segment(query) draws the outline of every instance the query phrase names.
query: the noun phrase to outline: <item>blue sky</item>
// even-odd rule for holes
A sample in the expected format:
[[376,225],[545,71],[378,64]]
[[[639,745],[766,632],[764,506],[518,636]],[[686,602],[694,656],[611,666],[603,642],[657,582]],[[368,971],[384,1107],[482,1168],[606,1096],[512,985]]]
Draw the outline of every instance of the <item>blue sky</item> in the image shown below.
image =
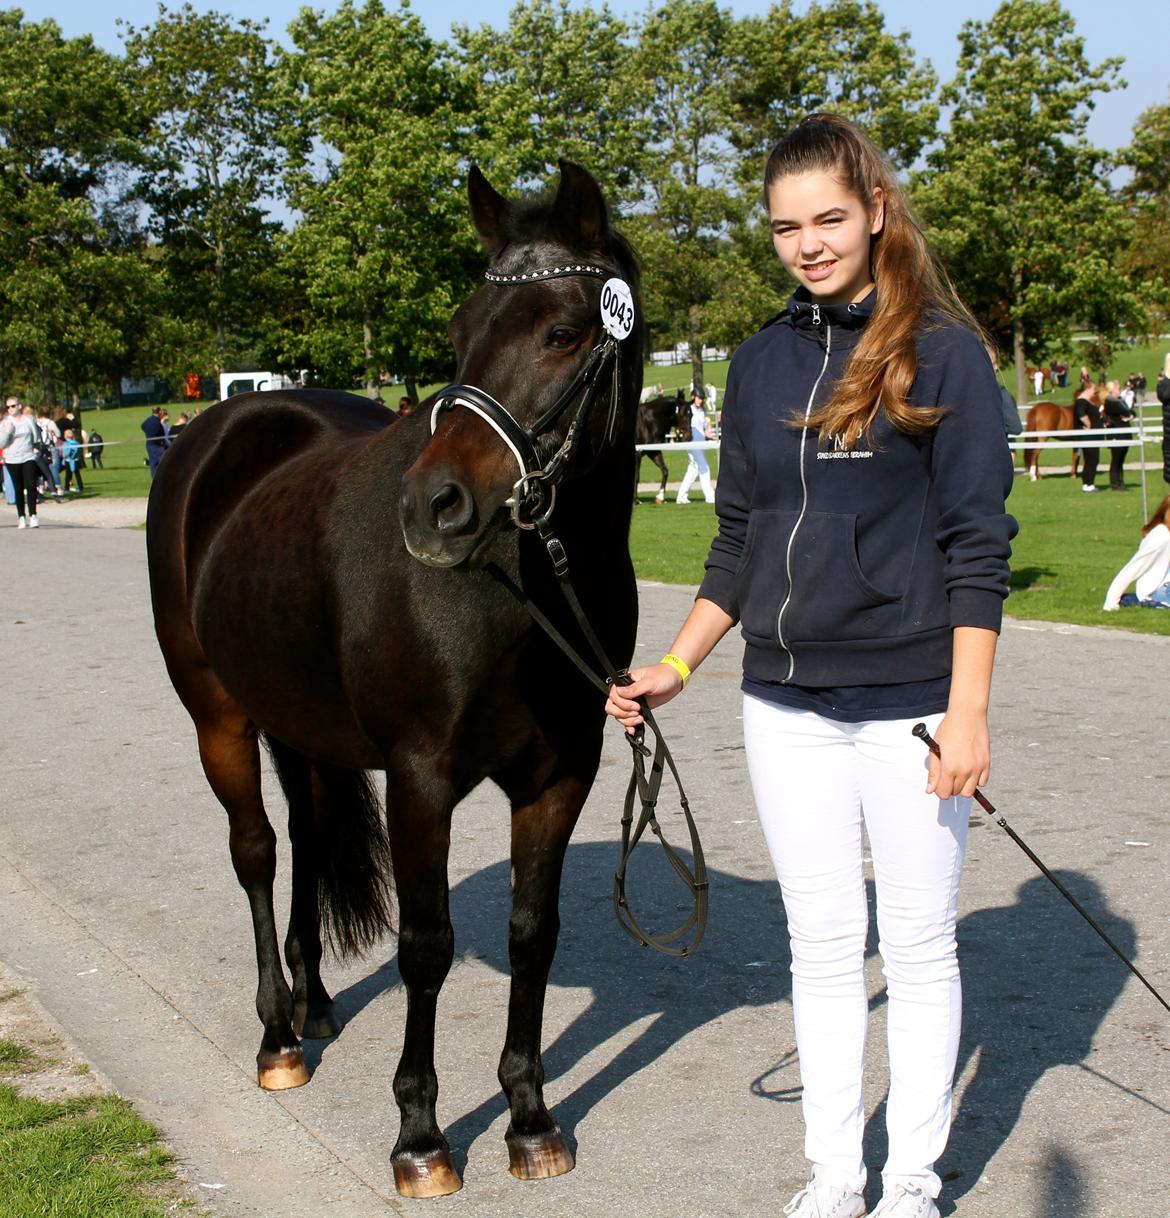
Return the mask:
[[[1064,7],[1072,13],[1093,64],[1112,56],[1125,56],[1122,74],[1129,87],[1100,98],[1089,125],[1089,137],[1095,144],[1112,149],[1128,144],[1135,118],[1148,106],[1170,101],[1170,78],[1166,50],[1170,28],[1170,11],[1165,0],[1064,0]],[[908,31],[916,54],[929,59],[942,80],[953,75],[958,30],[966,18],[988,19],[1000,0],[879,0],[888,29]],[[150,25],[158,13],[157,0],[120,0],[116,5],[96,4],[91,0],[31,0],[21,5],[28,20],[54,19],[68,36],[90,33],[98,43],[112,50],[121,49],[115,19],[118,15],[134,26]],[[454,21],[467,22],[469,9],[475,14],[475,22],[505,28],[512,0],[479,0],[472,6],[464,0],[419,0],[411,6],[421,15],[433,37],[446,38]],[[302,4],[299,0],[192,0],[197,11],[212,9],[258,20],[268,18],[270,32],[279,39]],[[739,15],[766,11],[769,0],[731,0],[729,7]],[[633,13],[642,10],[642,1],[611,0],[610,7],[618,12]],[[336,5],[326,2],[309,6],[329,10]],[[181,0],[173,0],[167,7],[179,8]]]

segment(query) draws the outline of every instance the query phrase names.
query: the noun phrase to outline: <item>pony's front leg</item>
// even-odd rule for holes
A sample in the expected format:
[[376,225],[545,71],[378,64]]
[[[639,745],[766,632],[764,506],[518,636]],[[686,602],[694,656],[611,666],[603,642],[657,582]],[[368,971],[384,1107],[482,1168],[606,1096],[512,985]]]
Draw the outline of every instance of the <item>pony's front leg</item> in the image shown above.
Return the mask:
[[509,1102],[511,1119],[506,1135],[512,1174],[522,1179],[546,1178],[566,1173],[574,1167],[574,1158],[543,1099],[544,1071],[540,1053],[546,987],[559,933],[559,893],[564,855],[588,789],[577,779],[566,779],[544,791],[535,802],[513,809],[512,820],[513,906],[509,927],[511,982],[507,1030],[498,1076]]
[[407,994],[407,1015],[403,1049],[393,1086],[401,1117],[400,1134],[391,1155],[396,1188],[401,1195],[413,1198],[442,1196],[458,1191],[463,1186],[436,1118],[437,1078],[434,1062],[435,1019],[438,995],[453,960],[454,940],[449,914],[447,864],[450,842],[451,805],[441,809],[405,790],[406,784],[394,779],[388,797],[390,841],[399,909],[398,966]]

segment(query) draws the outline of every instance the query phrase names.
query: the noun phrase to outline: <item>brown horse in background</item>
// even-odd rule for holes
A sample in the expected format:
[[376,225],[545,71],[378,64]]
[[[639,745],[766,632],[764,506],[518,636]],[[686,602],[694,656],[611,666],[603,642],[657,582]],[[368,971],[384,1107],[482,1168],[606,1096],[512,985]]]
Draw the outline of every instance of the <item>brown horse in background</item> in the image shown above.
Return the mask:
[[[1025,423],[1025,432],[1074,430],[1075,426],[1072,406],[1063,406],[1047,400],[1036,403],[1029,408]],[[1021,449],[1022,466],[1033,482],[1040,478],[1039,461],[1041,439],[1036,446]],[[1074,479],[1079,473],[1080,451],[1074,449],[1072,456],[1072,475]]]

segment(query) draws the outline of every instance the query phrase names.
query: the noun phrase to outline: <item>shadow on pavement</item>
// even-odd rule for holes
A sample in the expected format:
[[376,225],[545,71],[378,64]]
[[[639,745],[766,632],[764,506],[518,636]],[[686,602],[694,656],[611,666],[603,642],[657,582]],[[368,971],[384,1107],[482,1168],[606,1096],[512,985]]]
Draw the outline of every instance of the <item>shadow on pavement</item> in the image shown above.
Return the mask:
[[[549,985],[589,990],[590,1003],[544,1050],[547,1078],[552,1079],[636,1023],[646,1025],[586,1081],[556,1103],[554,1114],[572,1146],[577,1125],[594,1106],[698,1028],[741,1007],[766,1007],[791,998],[786,926],[777,883],[711,870],[711,917],[698,955],[686,960],[666,959],[636,946],[616,925],[609,902],[617,842],[571,844],[567,857],[561,903],[562,931]],[[964,1025],[956,1077],[977,1057],[974,1073],[957,1103],[951,1142],[937,1168],[944,1181],[943,1215],[978,1182],[994,1155],[1011,1135],[1032,1087],[1054,1066],[1081,1063],[1129,974],[1046,879],[1039,876],[1020,886],[1015,904],[976,911],[960,920],[958,931],[964,988]],[[462,880],[450,893],[458,960],[475,958],[506,974],[509,865],[501,861]],[[641,921],[654,931],[674,925],[689,913],[689,898],[656,852],[643,851],[629,877],[629,896]],[[1043,1165],[1045,1206],[1037,1215],[1077,1218],[1085,1213],[1082,1174],[1071,1149],[1058,1145],[1056,1130]],[[1132,923],[1111,913],[1095,882],[1078,872],[1059,872],[1060,879],[1131,959],[1135,945]],[[801,1097],[794,1048],[790,1045],[747,1086],[756,1098],[791,1104]],[[507,1108],[500,1092],[445,1129],[458,1165],[465,1166],[467,1150]],[[394,957],[335,998],[346,1022],[381,992],[400,983]],[[877,1175],[886,1153],[884,1101],[866,1127],[865,1152],[876,1202]],[[872,932],[866,955],[876,952],[873,885],[867,882]],[[314,1068],[327,1042],[307,1042],[306,1057]],[[884,990],[873,998],[872,1009],[886,1002]]]

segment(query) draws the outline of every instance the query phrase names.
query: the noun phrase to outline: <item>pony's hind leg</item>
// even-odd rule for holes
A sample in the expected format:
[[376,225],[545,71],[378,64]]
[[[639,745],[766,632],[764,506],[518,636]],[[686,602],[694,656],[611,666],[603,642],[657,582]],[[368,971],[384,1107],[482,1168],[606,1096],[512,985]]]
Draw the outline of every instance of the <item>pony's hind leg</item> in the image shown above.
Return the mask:
[[660,504],[665,502],[666,498],[668,477],[668,468],[664,455],[660,452],[655,452],[651,454],[653,462],[658,466],[661,476],[661,481],[659,490],[656,495],[655,502]]
[[339,1033],[342,1025],[335,1012],[333,1001],[322,981],[320,971],[322,953],[319,895],[322,827],[326,794],[307,757],[268,736],[264,737],[288,803],[292,866],[291,911],[283,952],[292,978],[293,1030],[304,1039],[328,1038]]
[[233,866],[251,908],[259,977],[256,1008],[264,1029],[257,1060],[259,1085],[271,1091],[303,1085],[309,1077],[297,1037],[292,1029],[293,999],[281,966],[273,906],[276,840],[262,803],[258,737],[255,725],[224,694],[213,716],[196,716],[200,756],[209,783],[229,817],[229,845]]
[[509,927],[511,982],[507,1029],[498,1074],[510,1106],[511,1120],[506,1135],[511,1173],[521,1179],[549,1178],[572,1170],[575,1160],[543,1099],[544,1070],[540,1052],[546,988],[559,932],[559,892],[564,855],[587,791],[577,779],[566,779],[544,791],[533,803],[512,810],[513,907]]

